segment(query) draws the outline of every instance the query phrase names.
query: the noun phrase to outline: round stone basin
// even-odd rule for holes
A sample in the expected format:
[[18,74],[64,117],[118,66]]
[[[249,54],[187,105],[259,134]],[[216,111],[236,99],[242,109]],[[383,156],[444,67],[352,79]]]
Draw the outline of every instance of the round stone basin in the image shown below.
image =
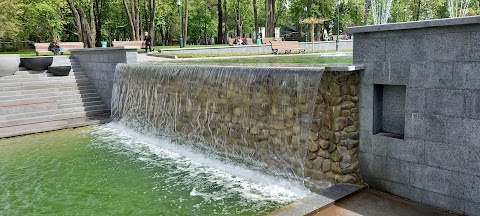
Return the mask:
[[53,57],[24,57],[26,58],[21,58],[21,61],[24,67],[28,70],[34,70],[36,71],[47,70],[49,66],[51,66],[53,62]]
[[0,77],[11,75],[12,75],[18,70],[20,61],[20,55],[16,54],[0,54]]
[[71,68],[71,66],[50,66],[49,68],[48,66],[48,71],[46,72],[54,74],[56,76],[68,76],[70,72]]

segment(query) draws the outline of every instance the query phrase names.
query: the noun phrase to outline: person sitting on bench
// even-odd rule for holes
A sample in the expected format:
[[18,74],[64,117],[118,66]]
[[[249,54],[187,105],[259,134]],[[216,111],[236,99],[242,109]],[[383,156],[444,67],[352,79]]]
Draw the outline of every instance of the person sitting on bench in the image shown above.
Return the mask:
[[53,39],[48,48],[48,50],[53,52],[55,56],[58,56],[58,54],[60,51],[60,47],[56,39]]

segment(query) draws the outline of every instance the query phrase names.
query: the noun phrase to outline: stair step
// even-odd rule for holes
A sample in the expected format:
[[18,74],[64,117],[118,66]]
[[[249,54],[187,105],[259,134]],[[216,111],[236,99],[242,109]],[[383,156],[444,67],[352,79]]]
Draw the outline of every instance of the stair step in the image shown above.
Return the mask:
[[6,96],[0,96],[0,101],[6,101],[17,100],[30,99],[45,98],[49,98],[57,100],[67,99],[82,98],[86,98],[99,97],[99,95],[95,91],[84,93],[82,91],[76,90],[70,90],[72,91],[54,92],[39,93],[29,94],[12,95]]
[[53,121],[24,125],[10,127],[4,128],[0,128],[0,138],[10,137],[15,136],[36,133],[56,130],[70,128],[79,127],[83,126],[94,125],[106,123],[110,121],[109,115],[99,115],[97,116],[87,117],[75,118],[57,121]]
[[88,78],[78,79],[63,79],[51,78],[53,79],[42,80],[30,81],[16,80],[12,80],[9,82],[1,82],[0,85],[0,89],[4,87],[18,86],[22,86],[41,85],[57,84],[68,83],[90,83],[90,81]]
[[96,109],[85,111],[85,107],[73,107],[75,108],[59,109],[54,109],[41,111],[31,112],[22,113],[16,114],[4,115],[0,116],[0,122],[18,119],[37,117],[42,116],[46,116],[58,114],[71,113],[85,112],[87,116],[94,115],[109,112],[107,109]]
[[[16,75],[7,76],[0,78],[1,79],[8,79],[14,77],[21,77],[19,76],[26,77],[56,77],[56,76],[50,73],[43,72],[41,73],[30,73],[27,71],[18,71],[14,74]],[[81,75],[85,75],[86,74],[82,71],[70,71],[69,76]]]
[[36,99],[38,100],[30,100],[27,102],[5,103],[0,104],[0,115],[11,115],[15,114],[31,112],[35,112],[51,110],[56,110],[58,109],[58,105],[55,100],[40,100]]
[[95,101],[84,102],[72,103],[68,103],[68,101],[62,102],[64,101],[58,101],[58,108],[60,109],[64,109],[78,107],[87,106],[85,107],[98,106],[105,106],[105,105],[102,100],[99,100]]
[[54,93],[61,93],[66,92],[77,91],[81,94],[93,93],[97,93],[95,89],[91,86],[82,86],[78,87],[53,87],[41,89],[23,90],[13,91],[1,92],[0,90],[0,98],[7,97],[11,97],[9,96],[15,97],[21,95],[33,95],[37,94]]
[[79,94],[63,95],[62,94],[54,95],[48,95],[44,97],[38,97],[38,95],[32,95],[31,97],[27,98],[18,98],[13,97],[9,100],[0,100],[0,105],[3,104],[25,103],[36,100],[55,100],[59,104],[77,103],[88,102],[97,101],[101,101],[101,99],[96,93],[94,94],[83,95]]
[[6,76],[1,79],[0,78],[0,83],[13,82],[19,82],[40,81],[57,80],[76,79],[88,79],[88,77],[87,76],[83,74],[79,75],[67,76],[55,76],[52,74],[53,75],[39,76],[19,75]]
[[96,110],[91,110],[78,112],[68,113],[56,113],[52,115],[39,116],[27,118],[13,119],[12,120],[0,121],[0,128],[5,127],[10,127],[14,126],[31,124],[45,122],[61,120],[76,118],[85,117],[89,115],[96,115],[94,114],[104,113],[108,112],[108,110],[102,109],[94,109]]
[[14,75],[12,76],[8,76],[10,77],[4,79],[0,79],[0,83],[11,83],[26,82],[45,81],[49,81],[76,80],[83,80],[88,79],[86,75],[68,76],[37,76],[33,77],[25,76]]
[[18,86],[2,87],[0,89],[0,93],[3,92],[10,92],[14,91],[42,89],[53,88],[58,87],[56,88],[67,87],[90,87],[92,86],[91,83],[87,82],[88,83],[77,83],[71,82],[73,83],[59,83],[40,85],[22,85]]

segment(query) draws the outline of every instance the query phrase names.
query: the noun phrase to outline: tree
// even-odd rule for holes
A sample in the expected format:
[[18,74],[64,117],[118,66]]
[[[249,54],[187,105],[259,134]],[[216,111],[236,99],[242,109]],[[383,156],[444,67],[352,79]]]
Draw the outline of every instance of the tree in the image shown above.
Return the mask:
[[137,41],[140,40],[140,17],[139,0],[123,0],[124,5],[128,18],[130,26],[131,32],[131,40]]
[[266,15],[265,30],[265,34],[267,34],[263,37],[275,37],[275,26],[276,22],[275,15],[275,1],[277,0],[265,0],[265,11]]
[[253,0],[254,17],[254,24],[255,40],[257,40],[259,36],[259,26],[258,15],[257,0]]
[[237,0],[236,9],[236,24],[237,36],[238,36],[242,37],[243,35],[242,20],[241,16],[241,12],[240,7],[241,7],[240,0]]
[[185,47],[187,45],[188,37],[187,32],[188,34],[188,17],[189,15],[188,0],[185,0],[185,6],[184,17],[183,32],[183,46]]
[[23,13],[23,9],[24,5],[23,4],[19,4],[13,1],[0,1],[0,26],[2,26],[0,29],[0,39],[3,38],[15,38],[21,31],[21,22],[20,18],[22,13]]
[[[218,18],[217,25],[217,39],[216,43],[219,44],[220,44],[224,43],[223,32],[223,15],[222,0],[218,0],[217,3]],[[253,0],[255,1],[257,0]]]
[[91,0],[89,5],[90,13],[90,23],[86,16],[83,7],[78,3],[72,1],[74,0],[66,0],[71,10],[74,15],[74,18],[78,36],[79,36],[79,40],[83,42],[85,47],[90,48],[95,47],[95,39],[96,33],[95,22],[95,18],[93,6],[94,1]]

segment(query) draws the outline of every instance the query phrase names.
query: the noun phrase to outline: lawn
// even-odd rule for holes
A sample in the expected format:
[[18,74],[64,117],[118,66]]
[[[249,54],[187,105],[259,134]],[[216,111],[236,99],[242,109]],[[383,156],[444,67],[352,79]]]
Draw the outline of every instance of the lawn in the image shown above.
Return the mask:
[[199,64],[241,64],[239,65],[248,64],[284,64],[307,65],[305,66],[312,65],[339,64],[352,64],[353,60],[352,56],[330,56],[308,55],[300,55],[296,56],[273,56],[267,57],[245,58],[219,59],[213,59],[191,60],[174,61],[170,61],[167,63],[180,64],[190,63]]

